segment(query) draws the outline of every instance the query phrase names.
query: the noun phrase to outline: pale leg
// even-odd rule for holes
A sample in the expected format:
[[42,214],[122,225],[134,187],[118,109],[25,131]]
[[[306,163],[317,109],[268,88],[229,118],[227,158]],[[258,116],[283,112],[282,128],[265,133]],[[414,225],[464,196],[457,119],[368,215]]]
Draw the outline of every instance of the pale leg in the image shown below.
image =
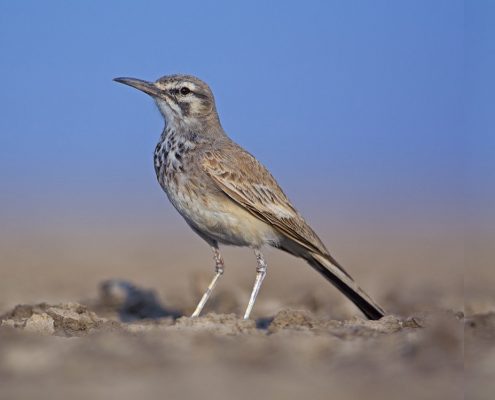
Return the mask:
[[191,317],[198,317],[210,296],[213,290],[216,285],[218,280],[224,271],[224,262],[217,245],[212,246],[214,255],[215,269],[216,273],[203,296],[202,297]]
[[257,261],[257,272],[255,281],[249,302],[246,310],[244,315],[244,319],[248,319],[250,315],[255,302],[262,283],[266,275],[267,269],[267,265],[265,261],[261,252],[257,249],[255,249],[255,253]]

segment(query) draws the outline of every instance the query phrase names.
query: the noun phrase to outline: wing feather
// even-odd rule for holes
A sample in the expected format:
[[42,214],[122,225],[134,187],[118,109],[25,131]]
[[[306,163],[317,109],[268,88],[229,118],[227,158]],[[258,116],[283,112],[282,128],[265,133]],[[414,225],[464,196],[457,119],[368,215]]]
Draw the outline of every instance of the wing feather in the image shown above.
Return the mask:
[[[202,161],[202,166],[205,172],[213,181],[218,189],[254,216],[272,226],[288,239],[290,244],[294,242],[307,251],[297,250],[298,255],[306,259],[310,264],[315,269],[338,288],[350,299],[371,319],[380,319],[385,313],[382,308],[378,305],[359,287],[345,270],[330,254],[316,234],[292,205],[287,197],[267,169],[257,161],[254,157],[232,142],[228,144],[223,143],[219,150],[205,152]],[[285,243],[280,245],[282,249],[294,254],[292,248]]]
[[232,143],[232,149],[222,149],[222,151],[209,151],[205,152],[202,162],[203,169],[215,183],[221,191],[248,211],[253,215],[274,227],[282,233],[308,250],[323,255],[328,255],[328,251],[318,237],[292,205],[269,171],[251,155],[238,146]]

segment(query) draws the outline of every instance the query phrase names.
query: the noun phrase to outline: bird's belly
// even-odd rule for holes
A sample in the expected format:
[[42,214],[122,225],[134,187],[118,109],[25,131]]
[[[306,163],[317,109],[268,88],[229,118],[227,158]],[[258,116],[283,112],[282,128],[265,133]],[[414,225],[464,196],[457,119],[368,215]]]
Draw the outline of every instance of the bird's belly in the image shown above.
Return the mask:
[[209,239],[225,244],[240,246],[260,247],[265,244],[276,244],[279,236],[274,228],[254,216],[223,194],[211,192],[197,188],[197,190],[191,190],[190,184],[179,180],[178,182],[168,182],[164,189],[173,205],[192,228]]

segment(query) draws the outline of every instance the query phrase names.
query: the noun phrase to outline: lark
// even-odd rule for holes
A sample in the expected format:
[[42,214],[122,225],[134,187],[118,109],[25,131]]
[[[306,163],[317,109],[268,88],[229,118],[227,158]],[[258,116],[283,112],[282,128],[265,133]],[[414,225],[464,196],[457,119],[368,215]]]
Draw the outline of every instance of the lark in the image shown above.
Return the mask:
[[116,78],[115,81],[135,88],[151,96],[164,118],[165,125],[154,153],[154,165],[158,181],[173,205],[192,229],[212,247],[215,266],[215,274],[191,317],[198,317],[224,271],[224,261],[219,249],[220,244],[253,248],[257,263],[255,283],[243,319],[248,319],[267,271],[267,264],[261,250],[266,245],[275,247],[303,259],[344,294],[370,319],[379,319],[385,314],[384,310],[363,291],[349,274],[331,255],[323,243],[292,204],[268,170],[253,156],[228,137],[221,125],[212,91],[206,83],[196,77],[188,75],[169,75],[152,82],[131,78]]

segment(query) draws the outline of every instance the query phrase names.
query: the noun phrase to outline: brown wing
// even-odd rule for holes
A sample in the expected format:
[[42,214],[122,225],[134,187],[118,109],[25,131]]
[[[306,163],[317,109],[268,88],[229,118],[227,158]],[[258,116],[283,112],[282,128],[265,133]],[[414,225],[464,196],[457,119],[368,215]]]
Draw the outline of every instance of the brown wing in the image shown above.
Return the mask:
[[229,143],[226,148],[222,145],[222,149],[205,152],[202,162],[204,170],[224,193],[256,217],[269,224],[294,241],[308,250],[327,256],[328,252],[324,245],[318,237],[292,205],[268,170],[251,155],[234,143]]
[[351,276],[332,257],[318,237],[295,209],[269,172],[252,156],[234,143],[228,143],[227,148],[223,145],[221,150],[205,152],[202,162],[204,170],[224,193],[259,219],[271,225],[288,238],[308,250],[308,254],[295,254],[305,258],[313,268],[331,282],[359,307],[369,319],[378,319],[385,315],[384,310],[376,303],[356,284]]

